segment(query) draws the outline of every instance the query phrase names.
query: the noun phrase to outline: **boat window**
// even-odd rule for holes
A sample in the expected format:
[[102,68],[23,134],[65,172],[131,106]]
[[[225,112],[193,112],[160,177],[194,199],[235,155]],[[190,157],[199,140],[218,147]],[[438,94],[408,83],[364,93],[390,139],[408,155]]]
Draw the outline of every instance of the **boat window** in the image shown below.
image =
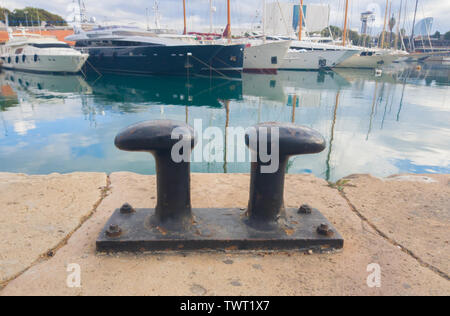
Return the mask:
[[275,65],[278,64],[278,60],[277,56],[275,56],[271,58],[272,65],[273,64]]
[[38,48],[71,48],[70,45],[63,43],[50,43],[48,44],[31,44],[31,46]]
[[27,57],[25,56],[27,55],[23,55],[22,57],[22,61],[25,63]]
[[15,62],[18,63],[19,63],[19,56],[16,56]]
[[38,55],[34,55],[34,62],[37,62],[38,60]]

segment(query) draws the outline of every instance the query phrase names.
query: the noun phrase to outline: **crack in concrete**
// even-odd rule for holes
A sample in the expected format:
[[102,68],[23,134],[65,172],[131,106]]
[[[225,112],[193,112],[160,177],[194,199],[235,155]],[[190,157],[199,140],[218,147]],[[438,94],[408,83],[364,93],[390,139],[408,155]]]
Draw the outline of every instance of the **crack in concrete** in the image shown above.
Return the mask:
[[340,190],[336,188],[339,193],[346,201],[352,211],[364,222],[365,222],[373,229],[377,232],[377,234],[383,238],[391,244],[410,256],[416,260],[421,266],[426,268],[437,274],[448,281],[450,281],[450,276],[446,273],[442,271],[438,268],[428,263],[423,260],[411,250],[400,244],[388,236],[380,229],[374,224],[370,222],[370,220],[366,217],[352,204],[350,200],[345,194],[344,190]]
[[111,176],[107,175],[106,180],[106,185],[103,187],[101,187],[100,196],[99,200],[94,204],[90,213],[82,217],[79,225],[63,238],[54,248],[47,250],[47,252],[42,254],[29,266],[15,275],[5,281],[0,282],[0,293],[10,282],[15,280],[34,266],[50,259],[55,256],[57,251],[66,245],[67,245],[68,241],[73,235],[77,231],[95,214],[98,208],[106,197],[111,189],[111,182],[110,177]]

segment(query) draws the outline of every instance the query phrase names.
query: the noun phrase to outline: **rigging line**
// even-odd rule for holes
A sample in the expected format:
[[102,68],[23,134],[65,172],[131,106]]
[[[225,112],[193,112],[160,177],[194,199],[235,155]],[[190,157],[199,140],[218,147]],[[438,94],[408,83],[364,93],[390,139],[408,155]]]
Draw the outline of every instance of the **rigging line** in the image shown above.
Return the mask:
[[217,73],[221,76],[227,79],[232,79],[228,77],[224,74],[217,70],[213,67],[210,66],[212,65],[209,65],[204,62],[193,55],[190,57],[192,57],[199,62],[207,67],[211,71],[213,71]]
[[191,96],[193,97],[197,97],[206,93],[209,91],[213,91],[224,86],[225,86],[231,82],[233,81],[227,81],[225,82],[220,84],[213,87],[210,87],[206,89],[202,90],[196,94],[194,95]]

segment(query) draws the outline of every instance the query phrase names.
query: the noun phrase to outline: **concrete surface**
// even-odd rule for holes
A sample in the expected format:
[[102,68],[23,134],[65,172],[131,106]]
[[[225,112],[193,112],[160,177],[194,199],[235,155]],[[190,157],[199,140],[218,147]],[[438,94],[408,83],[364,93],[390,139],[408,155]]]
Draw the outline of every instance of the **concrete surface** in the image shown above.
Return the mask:
[[[365,176],[356,176],[333,187],[324,181],[308,175],[288,175],[286,183],[286,207],[297,207],[305,202],[321,210],[346,239],[345,249],[338,254],[312,255],[294,252],[272,253],[180,253],[136,255],[128,254],[109,256],[95,254],[95,241],[101,229],[115,208],[127,201],[136,207],[154,207],[156,194],[155,177],[124,173],[110,174],[107,197],[90,185],[93,196],[101,201],[91,217],[71,235],[66,244],[56,251],[53,257],[30,264],[29,260],[19,264],[30,268],[6,285],[0,295],[294,295],[450,295],[448,271],[448,234],[449,230],[448,187],[450,176],[429,176],[427,181],[410,181],[410,177],[395,179],[381,180]],[[249,175],[192,174],[192,201],[194,207],[245,207],[248,199]],[[381,288],[369,288],[367,266],[373,262],[382,268]],[[69,288],[66,281],[69,275],[67,266],[74,263],[81,267],[81,288]],[[93,206],[84,200],[74,196],[70,206],[74,213]],[[84,188],[79,182],[84,176],[66,181],[63,187],[70,187],[74,191]],[[46,221],[53,223],[68,216],[52,212]],[[11,197],[23,203],[34,201],[37,195]],[[13,223],[20,223],[21,218],[33,219],[38,213],[28,217],[18,213]],[[53,202],[58,205],[63,204],[65,192]],[[18,190],[29,185],[24,177],[23,184],[17,184]],[[425,253],[430,242],[435,246]],[[2,179],[2,183],[9,177],[14,180],[14,174]],[[379,207],[383,202],[386,206],[381,212]],[[0,191],[1,200],[5,199],[5,193]],[[389,226],[391,222],[398,225]]]
[[385,179],[379,179],[367,175],[348,177],[349,182],[343,187],[345,195],[360,214],[370,222],[378,230],[393,242],[403,246],[406,251],[443,275],[450,275],[450,177],[446,175],[420,176],[395,176]]
[[2,236],[0,246],[0,285],[23,271],[43,257],[50,256],[63,242],[93,211],[100,198],[102,188],[107,185],[107,178],[105,174],[80,174],[80,173],[65,175],[54,174],[46,176],[28,176],[21,174],[0,173],[0,204],[2,208],[0,212],[0,231]]

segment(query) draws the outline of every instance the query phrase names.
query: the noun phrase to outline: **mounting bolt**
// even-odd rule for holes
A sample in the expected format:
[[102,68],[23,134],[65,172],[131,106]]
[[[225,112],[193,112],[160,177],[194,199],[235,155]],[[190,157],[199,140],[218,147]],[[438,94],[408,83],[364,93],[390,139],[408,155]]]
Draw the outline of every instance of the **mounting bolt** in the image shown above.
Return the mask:
[[120,208],[120,213],[123,214],[130,214],[135,213],[135,210],[130,204],[126,203]]
[[119,237],[122,233],[122,232],[121,228],[117,225],[110,225],[110,226],[106,232],[106,235],[109,237]]
[[324,236],[331,237],[334,235],[334,232],[330,229],[328,225],[324,224],[321,224],[317,229],[317,233]]
[[311,214],[312,212],[312,207],[306,204],[302,205],[299,209],[298,214]]

